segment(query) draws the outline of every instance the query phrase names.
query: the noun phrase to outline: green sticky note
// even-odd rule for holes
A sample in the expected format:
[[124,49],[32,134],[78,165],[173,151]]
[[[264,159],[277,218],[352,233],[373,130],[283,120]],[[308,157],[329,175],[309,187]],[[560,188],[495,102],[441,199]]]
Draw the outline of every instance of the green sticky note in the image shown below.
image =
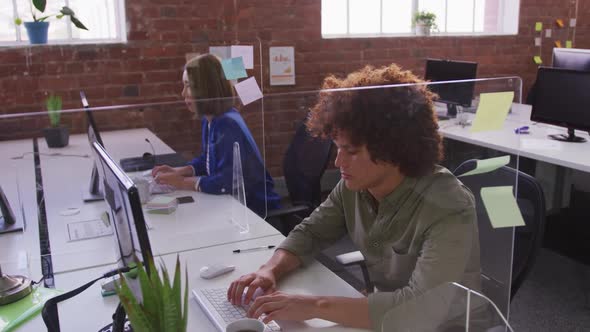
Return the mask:
[[535,31],[542,31],[543,27],[543,26],[542,22],[536,22],[535,25]]
[[513,100],[514,94],[513,90],[508,92],[482,93],[480,95],[480,99],[471,130],[471,132],[477,132],[497,130],[501,130]]
[[12,303],[0,306],[0,331],[12,331],[21,324],[38,314],[47,300],[61,293],[61,291],[42,287],[38,287],[32,291],[32,293],[17,301]]
[[490,221],[493,228],[511,227],[524,226],[525,224],[515,198],[512,192],[513,186],[499,186],[497,187],[489,187],[481,188],[480,194]]
[[510,156],[506,155],[506,156],[497,157],[483,160],[477,160],[477,165],[475,169],[458,176],[466,176],[480,174],[490,172],[508,164],[510,160]]
[[235,79],[247,77],[247,74],[244,65],[242,57],[238,57],[232,58],[222,60],[221,63],[225,76],[227,80],[235,80]]
[[539,65],[542,64],[542,60],[540,56],[535,56],[534,55],[533,60],[535,63],[535,64]]
[[572,41],[570,40],[566,40],[566,48],[572,48]]

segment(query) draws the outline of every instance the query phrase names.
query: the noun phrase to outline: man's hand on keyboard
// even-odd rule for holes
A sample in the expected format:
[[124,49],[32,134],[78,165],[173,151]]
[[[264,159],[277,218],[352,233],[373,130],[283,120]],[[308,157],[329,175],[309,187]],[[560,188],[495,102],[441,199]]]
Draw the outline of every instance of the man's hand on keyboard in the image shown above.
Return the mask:
[[273,320],[286,320],[301,321],[311,319],[316,317],[314,313],[318,304],[319,300],[316,296],[286,294],[282,292],[275,292],[271,294],[258,297],[249,308],[247,314],[248,317],[257,319],[265,313],[267,317],[263,317],[263,322],[267,323]]
[[[235,305],[248,305],[253,298],[254,294],[258,288],[262,289],[264,294],[268,294],[273,293],[276,289],[276,279],[272,271],[261,268],[256,272],[244,275],[230,284],[227,293],[227,298],[229,302]],[[243,293],[247,286],[247,293],[242,298]]]
[[155,177],[159,174],[170,173],[174,173],[176,172],[175,169],[167,165],[160,165],[154,167],[151,172],[152,177]]

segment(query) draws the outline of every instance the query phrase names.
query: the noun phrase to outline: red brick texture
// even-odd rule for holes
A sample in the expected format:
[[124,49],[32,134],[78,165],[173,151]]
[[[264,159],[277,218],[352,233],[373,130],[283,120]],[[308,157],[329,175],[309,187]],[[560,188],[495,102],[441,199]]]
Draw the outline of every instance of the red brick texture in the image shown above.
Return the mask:
[[[394,62],[421,75],[426,57],[479,61],[479,77],[516,75],[523,78],[526,92],[537,72],[531,57],[538,52],[534,46],[534,23],[540,21],[556,30],[554,18],[566,19],[574,11],[570,0],[521,0],[519,34],[515,36],[473,37],[422,37],[346,39],[321,39],[321,0],[203,0],[199,1],[173,0],[164,1],[140,0],[126,2],[128,42],[123,44],[63,46],[53,45],[0,48],[0,115],[43,111],[43,101],[47,92],[62,95],[65,108],[80,108],[78,91],[83,88],[93,106],[132,104],[180,100],[181,72],[187,53],[205,53],[210,45],[253,44],[258,56],[261,44],[264,93],[283,93],[316,89],[327,74],[343,74],[369,64],[378,66]],[[189,155],[198,151],[200,128],[181,103],[175,106],[143,107],[129,108],[124,116],[102,116],[97,120],[101,128],[110,129],[144,126],[150,128],[174,148]],[[314,97],[274,97],[265,101],[265,143],[268,165],[272,175],[279,175],[282,157],[297,122],[313,102]],[[295,46],[296,86],[269,87],[268,50],[269,46]],[[41,128],[49,124],[45,115],[0,119],[0,139],[39,136]],[[580,1],[575,47],[590,48],[590,1]],[[261,102],[245,108],[247,121],[258,142],[262,145]],[[64,115],[64,123],[75,132],[82,132],[86,123],[80,114]],[[552,39],[543,38],[543,58],[548,65],[551,58]],[[248,72],[260,81],[260,66],[257,58],[255,68]]]

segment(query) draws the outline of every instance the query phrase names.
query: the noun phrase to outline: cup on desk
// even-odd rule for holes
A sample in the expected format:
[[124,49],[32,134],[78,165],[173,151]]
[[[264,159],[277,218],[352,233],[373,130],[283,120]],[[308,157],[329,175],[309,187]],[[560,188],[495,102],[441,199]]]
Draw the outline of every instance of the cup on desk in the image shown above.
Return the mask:
[[245,318],[233,322],[227,325],[226,332],[263,332],[265,328],[264,323],[255,319]]
[[146,178],[140,177],[135,177],[134,176],[133,181],[138,191],[140,200],[142,204],[144,204],[149,200],[150,196],[150,187],[149,182]]

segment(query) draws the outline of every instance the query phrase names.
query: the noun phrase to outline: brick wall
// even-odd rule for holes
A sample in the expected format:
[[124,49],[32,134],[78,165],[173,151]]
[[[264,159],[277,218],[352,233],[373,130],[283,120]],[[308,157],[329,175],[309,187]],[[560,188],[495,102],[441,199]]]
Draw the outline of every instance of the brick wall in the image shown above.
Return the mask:
[[[317,89],[323,77],[330,73],[343,74],[367,64],[381,65],[393,62],[422,75],[425,57],[449,58],[479,62],[479,77],[517,75],[524,79],[526,92],[537,71],[531,59],[533,54],[534,22],[541,21],[547,26],[557,17],[567,18],[572,7],[570,0],[521,0],[519,34],[515,36],[487,37],[378,38],[370,39],[322,39],[320,28],[321,0],[203,0],[199,1],[173,0],[163,1],[140,0],[127,2],[128,43],[124,44],[65,46],[38,46],[0,49],[0,114],[30,113],[42,110],[46,91],[58,94],[64,98],[64,108],[80,107],[78,91],[83,88],[93,106],[102,106],[179,100],[181,89],[180,76],[186,53],[205,53],[210,45],[229,45],[236,41],[255,45],[255,54],[259,54],[259,45],[262,45],[265,93],[280,93],[301,90]],[[191,155],[198,150],[199,126],[182,112],[183,104],[172,106],[155,106],[157,110],[151,112],[144,107],[129,108],[124,116],[102,116],[99,122],[101,128],[113,129],[132,126],[148,126],[174,148]],[[313,96],[303,99],[283,98],[265,103],[266,125],[265,141],[269,168],[274,176],[280,173],[280,160],[297,122],[313,100]],[[268,77],[268,46],[294,46],[296,53],[296,86],[270,88]],[[48,122],[45,116],[29,116],[0,120],[0,139],[37,136]],[[575,48],[590,48],[590,2],[580,1]],[[258,142],[262,142],[260,102],[246,108],[246,118]],[[83,132],[85,122],[80,114],[64,115],[64,123],[77,132]],[[544,39],[543,58],[549,64],[551,47],[548,39]],[[260,83],[260,67],[257,63],[249,75],[255,75]]]

